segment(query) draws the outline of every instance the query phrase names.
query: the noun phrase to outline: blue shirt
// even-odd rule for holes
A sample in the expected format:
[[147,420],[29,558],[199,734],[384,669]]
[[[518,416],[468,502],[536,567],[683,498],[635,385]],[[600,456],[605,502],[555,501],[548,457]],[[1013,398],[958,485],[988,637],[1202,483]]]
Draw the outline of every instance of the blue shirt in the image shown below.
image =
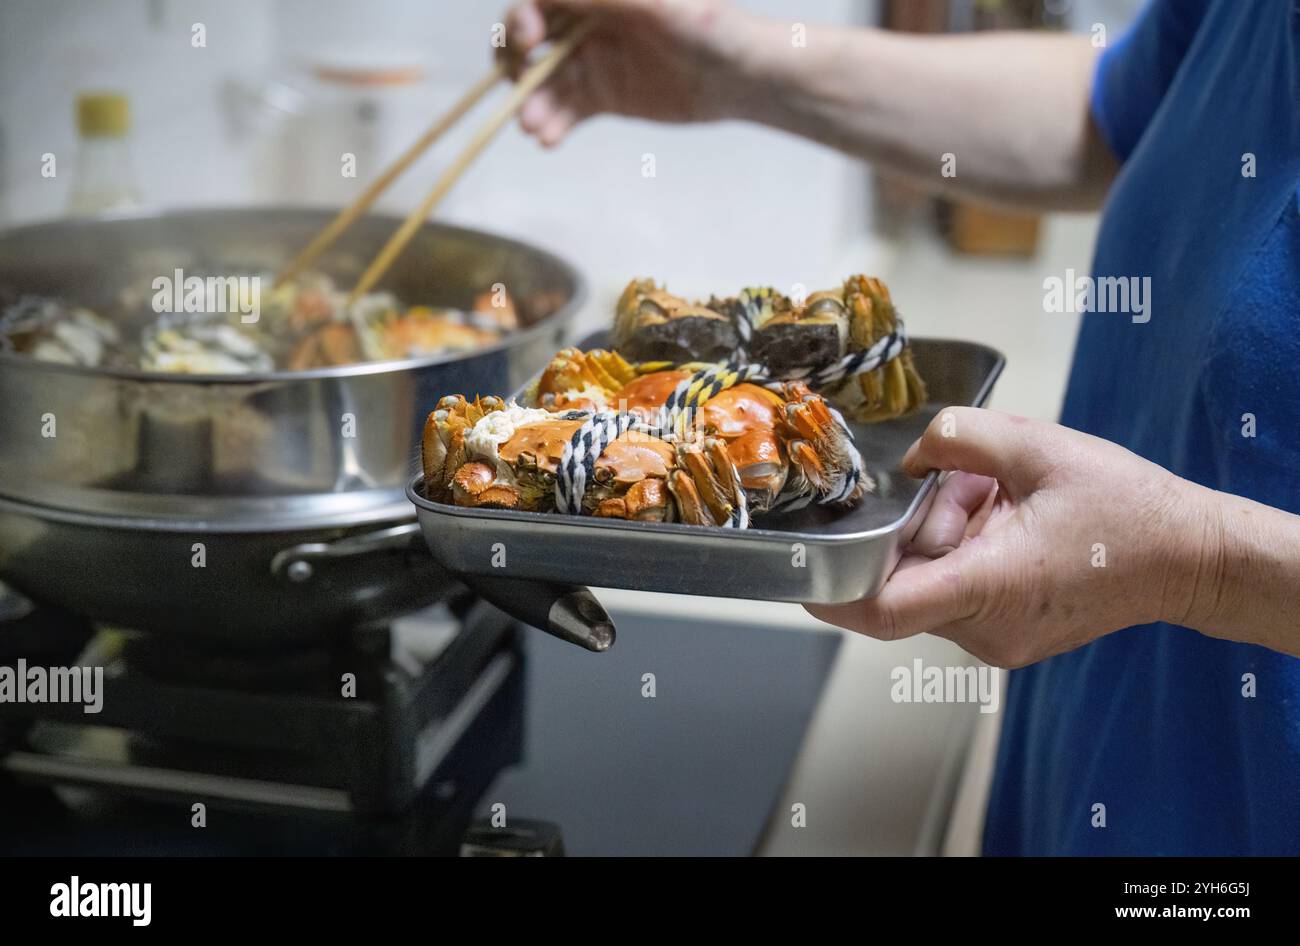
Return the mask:
[[[1099,129],[1123,164],[1103,212],[1093,275],[1151,277],[1150,322],[1100,311],[1083,317],[1062,419],[1063,424],[1112,440],[1190,480],[1300,514],[1300,5],[1294,0],[1152,0],[1132,30],[1103,54],[1094,82],[1092,110]],[[1158,623],[1120,631],[1066,654],[1012,673],[983,843],[987,854],[1300,854],[1300,661],[1263,648],[1217,640],[1183,628]]]

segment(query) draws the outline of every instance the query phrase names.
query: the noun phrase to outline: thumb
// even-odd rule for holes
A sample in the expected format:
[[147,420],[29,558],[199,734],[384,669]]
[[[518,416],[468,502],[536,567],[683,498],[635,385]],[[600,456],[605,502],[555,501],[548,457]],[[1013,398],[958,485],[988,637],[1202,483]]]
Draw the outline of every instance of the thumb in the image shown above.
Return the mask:
[[895,640],[933,631],[974,615],[977,605],[977,596],[970,576],[971,556],[961,548],[941,558],[933,560],[918,557],[903,560],[876,597],[845,604],[806,604],[805,609],[819,620],[882,640]]
[[932,558],[951,553],[969,536],[977,533],[987,518],[992,503],[996,498],[997,482],[992,478],[961,472],[955,472],[942,479],[933,502],[908,546],[909,551]]
[[910,475],[919,477],[932,470],[956,470],[994,478],[1005,485],[1014,499],[1033,490],[1052,468],[1053,458],[1050,446],[1051,425],[991,410],[965,407],[948,407],[940,411],[931,421],[923,435],[911,447],[903,459],[903,469]]

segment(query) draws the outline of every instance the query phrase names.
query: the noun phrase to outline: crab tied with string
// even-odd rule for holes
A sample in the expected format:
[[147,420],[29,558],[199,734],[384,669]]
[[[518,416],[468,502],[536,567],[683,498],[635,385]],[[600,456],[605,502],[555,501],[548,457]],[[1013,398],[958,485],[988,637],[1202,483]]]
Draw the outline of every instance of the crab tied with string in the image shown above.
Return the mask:
[[928,398],[903,326],[886,286],[878,279],[854,274],[836,289],[814,292],[801,299],[767,288],[746,288],[733,297],[711,297],[705,302],[689,302],[648,280],[633,280],[625,289],[617,305],[613,334],[615,349],[631,358],[671,357],[679,361],[717,361],[725,358],[762,365],[769,378],[802,381],[858,423],[871,423],[899,417],[917,410]]
[[849,505],[873,488],[841,415],[803,382],[768,379],[756,365],[653,362],[634,364],[615,351],[561,350],[519,403],[490,398],[443,397],[425,424],[422,453],[428,498],[457,505],[744,528],[752,515],[794,508],[812,502]]

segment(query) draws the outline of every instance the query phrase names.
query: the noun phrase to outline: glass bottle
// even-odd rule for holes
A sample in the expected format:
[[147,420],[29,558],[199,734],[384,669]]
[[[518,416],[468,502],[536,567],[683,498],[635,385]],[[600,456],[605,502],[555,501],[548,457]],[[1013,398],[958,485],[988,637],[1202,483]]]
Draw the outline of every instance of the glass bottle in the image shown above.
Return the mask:
[[68,207],[70,213],[80,215],[132,208],[141,202],[131,164],[128,146],[129,122],[129,102],[125,95],[114,93],[93,93],[80,95],[77,100],[78,153]]

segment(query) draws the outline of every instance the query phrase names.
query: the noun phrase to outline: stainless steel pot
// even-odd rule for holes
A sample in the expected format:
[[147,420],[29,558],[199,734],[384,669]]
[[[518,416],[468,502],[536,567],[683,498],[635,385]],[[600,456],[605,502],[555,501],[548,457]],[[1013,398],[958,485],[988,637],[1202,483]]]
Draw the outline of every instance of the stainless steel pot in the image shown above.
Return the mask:
[[[582,297],[582,281],[570,265],[532,246],[474,231],[429,223],[410,244],[382,285],[405,300],[468,307],[476,293],[503,283],[516,301],[525,326],[499,344],[464,357],[440,357],[293,373],[232,376],[165,376],[54,365],[0,352],[0,578],[30,596],[97,619],[241,646],[278,646],[344,624],[381,619],[430,601],[446,578],[427,557],[410,553],[413,512],[404,495],[424,416],[443,393],[510,392],[539,369],[562,341],[563,329]],[[35,225],[0,233],[0,291],[67,296],[125,324],[148,316],[152,280],[178,269],[197,276],[275,270],[329,220],[331,213],[297,208],[183,211]],[[318,266],[345,286],[355,279],[399,220],[371,216],[357,223]],[[140,298],[137,308],[121,306],[124,292]]]

